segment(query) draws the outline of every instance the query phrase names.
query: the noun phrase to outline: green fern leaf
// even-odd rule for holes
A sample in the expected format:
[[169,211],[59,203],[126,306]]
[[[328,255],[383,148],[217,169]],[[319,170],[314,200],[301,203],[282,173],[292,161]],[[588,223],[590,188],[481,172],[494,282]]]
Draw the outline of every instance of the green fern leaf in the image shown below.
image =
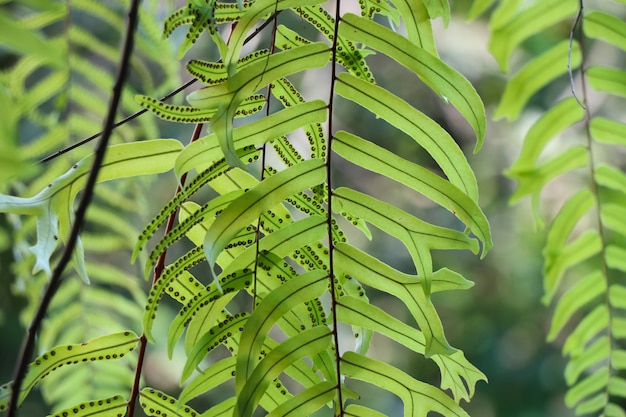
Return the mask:
[[486,218],[476,203],[452,184],[424,168],[402,158],[372,143],[343,131],[336,133],[333,150],[346,159],[369,170],[382,174],[399,182],[415,190],[454,213],[483,243],[483,256],[492,246],[489,225]]
[[583,110],[578,103],[575,98],[568,98],[559,102],[543,114],[533,125],[526,134],[519,157],[505,173],[509,177],[523,179],[526,174],[530,172],[536,167],[539,157],[549,142],[556,137],[563,130],[582,120],[583,116]]
[[247,226],[263,212],[275,206],[288,197],[304,189],[309,188],[322,182],[325,176],[324,164],[322,160],[317,159],[304,162],[272,176],[247,193],[237,199],[219,216],[214,224],[209,229],[205,238],[204,247],[205,254],[210,265],[214,264],[219,254],[238,232]]
[[239,338],[245,324],[249,317],[246,313],[242,313],[234,316],[227,315],[225,320],[224,320],[214,327],[202,337],[198,341],[187,357],[187,360],[181,375],[181,382],[189,378],[194,370],[204,358],[206,354],[218,346],[227,338]]
[[239,21],[230,36],[228,51],[225,56],[223,54],[222,59],[227,69],[228,76],[231,77],[235,74],[237,67],[237,61],[240,55],[245,38],[249,32],[260,19],[264,18],[272,13],[284,10],[290,8],[309,6],[319,4],[322,0],[256,0]]
[[[393,339],[418,353],[425,354],[426,350],[424,337],[419,331],[393,317],[374,306],[351,297],[343,297],[338,301],[337,316],[341,317],[341,321],[366,327]],[[469,401],[474,392],[475,384],[480,380],[486,380],[486,377],[466,360],[460,350],[450,354],[437,354],[430,356],[438,364],[442,377],[442,389],[452,389],[454,399],[458,402],[462,399]]]
[[364,381],[392,392],[399,396],[404,404],[404,416],[426,417],[431,410],[442,415],[449,416],[468,417],[467,413],[463,410],[439,389],[414,379],[403,372],[392,366],[352,352],[346,352],[342,358],[342,370],[347,376]]
[[[19,397],[19,404],[34,387],[38,383],[49,374],[64,366],[68,366],[90,361],[97,361],[118,359],[131,351],[137,346],[139,339],[133,332],[125,331],[100,337],[85,343],[72,345],[58,346],[40,356],[29,365]],[[4,410],[7,405],[11,389],[12,383],[0,386],[0,410]]]
[[594,66],[587,69],[587,74],[589,83],[591,87],[598,91],[623,97],[626,97],[626,71],[612,68]]
[[[340,32],[337,42],[337,51],[336,58],[337,62],[345,67],[350,73],[371,83],[375,83],[374,78],[364,59],[365,53],[357,50],[352,42],[344,38]],[[302,17],[307,20],[331,42],[332,42],[334,27],[335,24],[334,19],[324,7],[319,6],[317,7],[299,7],[297,10]]]
[[430,251],[434,249],[468,249],[474,253],[478,252],[478,243],[464,234],[453,230],[432,225],[421,220],[402,210],[367,195],[345,188],[341,188],[336,191],[333,197],[338,211],[344,210],[353,213],[376,226],[380,229],[400,240],[406,247],[411,255],[415,266],[422,280],[422,284],[425,296],[430,297],[433,272],[432,259]]
[[[139,94],[136,98],[137,102],[154,113],[158,117],[165,120],[181,123],[197,123],[210,122],[212,118],[216,113],[218,109],[199,109],[194,107],[182,106],[176,106],[163,103],[161,101]],[[243,100],[241,104],[235,112],[234,117],[245,117],[257,113],[263,109],[266,101],[264,96],[260,95],[254,95]]]
[[438,164],[452,183],[465,192],[474,200],[477,195],[475,178],[461,150],[448,133],[435,122],[396,96],[377,86],[368,83],[346,73],[341,73],[336,86],[337,94],[354,101],[409,135],[429,153]]
[[[481,15],[498,0],[474,0],[467,15],[467,20],[473,20]],[[503,4],[508,2],[504,2]]]
[[444,27],[448,26],[450,18],[450,8],[448,0],[425,0],[424,2],[428,11],[429,16],[433,19],[438,17],[442,17],[444,23]]
[[509,81],[494,115],[495,119],[505,117],[511,120],[517,119],[530,98],[540,89],[558,77],[567,72],[567,67],[561,64],[569,61],[572,68],[577,68],[582,61],[580,47],[575,41],[571,46],[569,41],[565,40],[530,61],[517,73]]
[[190,407],[186,405],[182,405],[182,403],[160,391],[149,388],[144,388],[139,392],[140,403],[145,413],[149,416],[161,416],[163,415],[179,417],[194,417],[198,415],[198,413]]
[[98,400],[94,400],[81,403],[50,416],[51,417],[64,417],[68,416],[83,417],[93,417],[97,416],[102,417],[117,417],[126,413],[128,404],[124,398],[118,395],[112,397]]
[[482,101],[469,81],[456,71],[435,56],[409,42],[403,37],[371,21],[351,14],[346,14],[342,19],[339,30],[340,36],[360,42],[376,50],[385,54],[412,71],[430,88],[443,98],[453,104],[473,128],[477,136],[476,153],[481,147],[484,139],[486,122]]
[[[237,149],[252,145],[257,146],[277,137],[284,135],[304,125],[319,122],[323,122],[326,118],[326,104],[322,101],[316,100],[287,108],[262,119],[234,129],[233,134],[233,141]],[[176,159],[175,172],[179,175],[192,169],[205,164],[209,161],[215,161],[224,157],[220,144],[216,143],[217,135],[213,133],[187,146]]]
[[266,296],[250,317],[245,326],[241,336],[240,349],[250,354],[239,357],[237,364],[236,374],[242,378],[237,378],[237,382],[242,385],[237,385],[238,390],[242,389],[243,384],[251,374],[257,363],[257,358],[264,340],[272,326],[286,313],[299,304],[322,295],[327,286],[327,274],[321,270],[316,270],[300,276],[296,279],[290,280]]
[[333,400],[336,393],[335,383],[325,381],[306,389],[290,399],[286,401],[269,413],[267,417],[297,417],[307,415],[311,415],[323,406]]
[[305,356],[310,356],[322,350],[329,349],[331,342],[331,332],[326,326],[319,326],[304,331],[282,343],[270,352],[259,363],[243,384],[239,383],[238,379],[246,376],[236,374],[236,386],[241,387],[238,391],[238,400],[233,416],[251,416],[258,402],[271,382],[289,365]]
[[[336,249],[336,256],[337,268],[342,272],[352,274],[364,284],[393,295],[405,303],[413,315],[425,337],[425,353],[427,357],[435,353],[449,354],[455,351],[446,340],[440,320],[432,304],[423,293],[423,277],[404,274],[392,268],[372,257],[348,245],[339,244]],[[455,288],[466,288],[472,284],[448,270],[443,269],[433,273],[431,288],[432,292]]]
[[489,44],[489,50],[496,59],[503,72],[508,72],[509,68],[508,62],[513,50],[529,37],[573,15],[578,9],[578,3],[574,0],[546,0],[535,2],[522,12],[516,11],[518,2],[502,2],[503,6],[508,3],[512,6],[510,10],[510,19],[503,19],[496,25],[491,27],[493,31]]
[[223,83],[201,89],[192,93],[187,97],[187,101],[195,107],[202,109],[208,109],[213,108],[217,110],[211,124],[216,134],[221,148],[230,166],[243,166],[235,152],[232,122],[234,115],[242,100],[274,80],[303,70],[305,68],[323,67],[328,61],[328,46],[322,43],[314,43],[269,56],[265,62],[259,61],[246,66]]
[[[552,319],[549,333],[547,337],[547,341],[553,341],[562,330],[569,320],[579,311],[590,303],[597,297],[606,292],[607,288],[602,274],[598,273],[591,273],[574,285],[559,299]],[[602,321],[597,322],[602,324]]]
[[438,54],[434,40],[432,27],[429,15],[425,5],[423,1],[403,0],[389,0],[395,6],[403,20],[407,31],[407,37],[410,42],[434,56],[438,56]]
[[202,372],[185,386],[179,397],[179,403],[185,403],[207,392],[211,389],[233,378],[234,374],[237,357],[231,356],[214,363],[207,369]]
[[566,202],[551,225],[543,252],[545,260],[544,271],[545,276],[544,285],[544,302],[549,303],[552,299],[563,275],[567,268],[580,262],[584,259],[583,255],[590,256],[601,251],[601,244],[598,235],[589,231],[580,236],[574,241],[568,244],[573,229],[580,220],[594,205],[593,195],[588,190],[582,190]]
[[603,12],[594,11],[588,14],[584,18],[584,22],[583,27],[585,35],[594,39],[599,39],[609,43],[621,49],[626,51],[626,23],[616,17]]

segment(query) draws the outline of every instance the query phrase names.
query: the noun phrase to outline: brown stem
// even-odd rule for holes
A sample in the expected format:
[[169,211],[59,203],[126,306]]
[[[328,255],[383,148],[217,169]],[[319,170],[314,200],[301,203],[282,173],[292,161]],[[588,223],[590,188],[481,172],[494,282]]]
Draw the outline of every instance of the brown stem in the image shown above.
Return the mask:
[[[147,339],[144,331],[140,338],[140,344],[139,351],[133,384],[129,401],[127,417],[133,417],[136,403],[139,395],[139,388],[147,345]],[[154,267],[152,286],[154,285],[161,275],[165,266],[165,259],[168,252],[166,248],[159,257]],[[172,229],[178,213],[178,207],[169,215],[164,234],[167,235]],[[191,144],[199,138],[203,124],[201,123],[196,125],[190,141]],[[176,196],[182,189],[186,180],[187,172],[180,177],[180,182],[175,192]]]

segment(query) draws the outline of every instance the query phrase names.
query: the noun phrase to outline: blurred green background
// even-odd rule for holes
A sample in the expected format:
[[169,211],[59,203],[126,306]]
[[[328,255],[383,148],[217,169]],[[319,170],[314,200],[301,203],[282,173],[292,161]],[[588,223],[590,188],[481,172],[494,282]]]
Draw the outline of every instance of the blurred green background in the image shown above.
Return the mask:
[[[368,58],[378,82],[404,98],[444,126],[461,145],[477,175],[481,197],[480,203],[492,225],[494,248],[483,261],[467,253],[438,253],[435,259],[439,266],[444,265],[461,273],[476,284],[471,290],[449,294],[437,294],[433,297],[449,341],[464,351],[467,358],[488,376],[489,383],[479,383],[473,400],[466,408],[470,415],[480,417],[537,417],[574,415],[562,405],[565,386],[562,374],[565,363],[557,346],[545,342],[551,311],[539,302],[542,294],[541,269],[541,239],[536,233],[528,201],[513,207],[507,203],[515,185],[501,174],[516,157],[525,131],[529,125],[568,85],[542,92],[534,98],[525,115],[516,123],[490,121],[484,147],[480,153],[473,155],[474,139],[471,129],[457,113],[406,72],[376,54]],[[486,49],[489,33],[486,20],[464,21],[470,1],[451,1],[454,17],[445,31],[440,21],[435,21],[437,43],[443,59],[466,76],[476,87],[490,115],[497,104],[506,79]],[[24,331],[18,317],[26,302],[19,294],[14,282],[12,226],[8,217],[0,216],[0,382],[9,381]],[[339,123],[409,158],[418,159],[428,166],[429,160],[416,152],[412,141],[391,128],[344,102],[335,116]],[[353,183],[426,218],[437,219],[440,214],[436,208],[413,195],[386,187],[384,180],[352,171],[344,164],[338,163],[336,171],[337,182]],[[438,382],[438,370],[433,364],[381,338],[374,338],[373,355],[399,366],[421,380]],[[180,363],[167,361],[163,351],[151,351],[146,366],[146,383],[175,394]],[[374,229],[374,240],[367,249],[395,267],[408,272],[413,268],[410,258],[395,240]],[[154,183],[148,195],[158,195],[158,201],[149,204],[143,217],[136,220],[139,230],[176,187],[173,178],[164,177],[164,182]],[[557,31],[542,38],[532,37],[524,45],[527,51],[541,50],[564,34]],[[22,415],[43,415],[46,408],[36,402],[38,394],[36,390],[25,404]],[[163,137],[189,138],[190,127],[178,132],[175,124],[162,123]],[[0,45],[0,68],[6,68],[14,63],[14,55]],[[383,295],[378,295],[376,303],[401,316],[403,312]],[[319,80],[307,80],[310,93],[319,88]],[[196,49],[196,55],[208,45],[205,38]],[[120,255],[114,262],[128,263],[128,258]],[[8,186],[2,192],[16,189]]]

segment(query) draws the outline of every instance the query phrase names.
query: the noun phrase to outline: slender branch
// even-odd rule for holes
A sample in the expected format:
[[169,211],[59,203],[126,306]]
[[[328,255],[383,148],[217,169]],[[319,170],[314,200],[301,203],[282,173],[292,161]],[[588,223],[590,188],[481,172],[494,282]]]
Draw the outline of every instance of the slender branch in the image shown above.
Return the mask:
[[[103,130],[80,141],[54,153],[44,158],[38,162],[40,164],[48,162],[97,138],[103,134]],[[282,11],[278,10],[269,18],[264,22],[251,34],[244,40],[244,45],[250,42],[254,38],[268,25],[275,20],[278,15]],[[170,99],[198,81],[196,78],[188,81],[176,89],[166,95],[159,100],[163,101]],[[112,127],[115,128],[119,127],[131,121],[147,112],[147,109],[143,109],[113,124]],[[221,58],[220,60],[217,62],[221,62]]]
[[[255,234],[255,258],[253,280],[252,312],[255,308],[257,299],[257,282],[258,264],[260,251],[260,247],[262,215],[260,215],[257,220],[257,224]],[[277,29],[277,19],[274,19],[271,38],[270,50],[266,64],[266,69],[271,56],[275,51],[275,44]],[[263,181],[265,174],[267,160],[266,155],[267,143],[264,142],[261,150],[262,154],[260,180]],[[271,100],[272,84],[270,83],[267,88],[266,107],[266,116],[270,116],[270,106]],[[276,2],[275,7],[274,14],[278,13],[278,2]]]
[[125,35],[117,74],[103,127],[102,135],[95,152],[93,164],[84,189],[66,245],[61,257],[52,274],[48,286],[44,292],[34,317],[27,331],[19,354],[14,372],[12,389],[8,407],[7,417],[16,417],[19,397],[29,362],[34,350],[35,337],[43,321],[50,303],[61,284],[63,272],[70,261],[82,226],[84,222],[87,210],[92,198],[98,174],[105,156],[109,139],[112,133],[115,116],[118,108],[128,70],[133,48],[135,32],[138,20],[138,11],[140,0],[132,0],[129,9]]
[[[104,131],[100,131],[78,142],[56,152],[40,160],[38,163],[41,164],[48,162],[93,140],[101,136]],[[180,93],[181,92],[199,80],[193,79],[188,81],[176,89],[161,98],[160,101],[165,101]],[[140,110],[113,124],[113,128],[119,127],[135,119],[148,111],[146,108]]]
[[[573,71],[571,63],[572,52],[576,29],[578,28],[579,24],[582,25],[582,15],[583,11],[582,0],[580,4],[579,10],[573,23],[570,31],[569,40],[568,58],[567,65],[569,77],[571,91],[574,97],[581,108],[585,109],[585,105],[579,99],[576,93],[575,89]],[[579,37],[582,32],[580,27],[579,32]],[[579,42],[582,48],[582,42],[579,38]],[[581,73],[584,71],[581,63]],[[583,95],[585,94],[583,91]]]
[[[581,50],[581,64],[580,68],[582,96],[583,104],[580,104],[584,110],[584,118],[583,122],[589,157],[589,163],[588,165],[591,191],[596,201],[595,219],[599,237],[601,241],[600,260],[601,269],[606,282],[606,288],[610,288],[612,284],[609,274],[609,270],[606,259],[607,239],[605,227],[601,215],[601,203],[599,187],[596,179],[596,164],[594,156],[593,141],[590,126],[592,116],[588,100],[587,76],[586,67],[586,52],[584,40],[583,21],[582,17],[584,4],[583,0],[579,0],[579,10],[577,20],[581,20],[578,35],[578,40]],[[620,348],[616,342],[612,331],[615,314],[610,307],[611,303],[609,299],[609,291],[605,291],[604,297],[607,308],[608,320],[608,324],[606,327],[606,334],[610,341],[610,349],[609,358],[613,357],[615,350]],[[605,363],[610,375],[613,376],[616,371],[610,360]],[[606,413],[606,404],[608,404],[608,396],[605,404],[604,411]]]
[[[139,351],[133,384],[129,400],[128,412],[127,413],[128,417],[133,417],[138,396],[139,396],[139,388],[142,372],[147,344],[147,339],[144,331],[140,338],[140,346]],[[160,255],[154,267],[153,280],[152,284],[153,286],[160,277],[165,267],[165,260],[167,253],[167,247]],[[169,215],[164,234],[167,235],[172,229],[178,213],[178,207]],[[195,142],[200,136],[203,124],[201,123],[196,125],[189,143]],[[187,177],[187,173],[184,173],[181,177],[174,195],[176,195],[181,192]]]
[[336,311],[337,299],[335,282],[337,278],[334,271],[334,256],[333,227],[332,195],[333,191],[332,182],[332,172],[331,165],[333,134],[333,118],[334,94],[336,78],[337,64],[338,30],[339,23],[341,18],[340,11],[341,0],[336,0],[334,28],[332,44],[331,76],[328,109],[328,149],[326,163],[326,177],[328,186],[327,219],[327,227],[329,251],[329,273],[331,305],[333,328],[333,336],[335,348],[335,357],[337,380],[337,404],[339,412],[338,417],[344,416],[341,380],[341,360],[339,348],[339,338],[338,323]]

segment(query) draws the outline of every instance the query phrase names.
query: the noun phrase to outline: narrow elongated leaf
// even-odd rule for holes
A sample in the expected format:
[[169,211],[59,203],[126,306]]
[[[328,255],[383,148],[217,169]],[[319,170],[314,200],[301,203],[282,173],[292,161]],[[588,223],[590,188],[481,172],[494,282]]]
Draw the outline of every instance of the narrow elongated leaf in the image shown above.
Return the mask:
[[403,37],[382,26],[371,21],[351,14],[346,14],[342,19],[339,30],[340,35],[365,44],[380,52],[384,53],[399,63],[412,71],[428,86],[440,96],[454,105],[465,118],[475,131],[477,139],[475,153],[481,148],[485,134],[486,118],[482,101],[469,81],[458,72],[433,55],[409,42]]
[[588,159],[588,153],[587,149],[581,146],[576,146],[569,149],[558,156],[530,171],[525,172],[519,179],[519,186],[510,199],[511,204],[515,202],[527,195],[531,195],[535,201],[538,199],[539,194],[546,184],[555,178],[565,173],[587,165]]
[[589,83],[593,89],[610,94],[619,96],[626,97],[626,71],[618,69],[594,66],[588,69],[587,72]]
[[336,390],[335,383],[328,381],[324,381],[299,393],[292,398],[286,401],[269,413],[267,417],[294,417],[309,416],[326,404],[333,400],[336,394]]
[[460,148],[443,128],[431,119],[426,116],[401,99],[382,88],[368,83],[346,73],[341,73],[338,78],[335,91],[340,95],[359,104],[410,136],[424,148],[433,158],[441,168],[452,184],[464,191],[473,199],[477,198],[476,182],[472,171]]
[[[312,242],[316,242],[324,238],[327,231],[326,218],[314,215],[295,222],[264,237],[260,242],[260,250],[270,252],[282,258],[291,254],[297,249],[299,249]],[[226,276],[234,272],[238,269],[252,268],[258,255],[256,247],[252,246],[243,252],[230,264],[226,266],[220,277]]]
[[609,14],[602,12],[594,11],[584,16],[584,20],[583,27],[585,35],[591,38],[598,39],[608,42],[617,47],[625,51],[626,51],[626,23],[622,20]]
[[495,0],[477,0],[473,1],[470,9],[467,15],[467,20],[471,20],[475,19],[481,15],[490,7],[497,1]]
[[[325,102],[316,100],[287,108],[255,122],[233,129],[234,146],[238,149],[252,145],[257,146],[277,137],[287,134],[303,126],[313,123],[320,123],[326,120],[327,111]],[[217,141],[217,135],[213,133],[187,146],[176,159],[175,172],[179,175],[192,169],[223,158],[224,155]]]
[[611,268],[626,272],[626,248],[612,244],[607,246],[605,254],[606,258],[607,265]]
[[[18,400],[20,404],[33,387],[50,373],[64,366],[68,366],[90,361],[112,360],[121,358],[135,348],[139,340],[138,336],[130,331],[126,331],[100,337],[81,344],[58,346],[40,356],[29,365]],[[0,387],[0,411],[6,407],[12,383],[8,383]]]
[[394,154],[389,151],[359,137],[340,130],[335,136],[333,150],[346,159],[358,165],[391,178],[419,192],[454,213],[483,243],[483,256],[492,246],[489,224],[485,216],[474,201],[451,183],[424,168]]
[[395,6],[403,20],[406,27],[407,37],[411,43],[426,51],[436,57],[438,54],[434,40],[432,27],[428,11],[425,6],[424,2],[413,0],[390,0]]
[[214,417],[231,416],[235,407],[237,399],[236,397],[232,397],[212,407],[204,413],[200,417]]
[[595,174],[595,179],[599,184],[609,188],[615,190],[623,192],[626,190],[626,175],[620,170],[608,165],[604,164],[598,164]]
[[233,378],[233,374],[235,371],[235,366],[237,358],[232,356],[211,364],[211,366],[204,370],[188,384],[184,388],[179,397],[180,403],[186,403],[195,398],[205,393],[216,386]]
[[187,356],[187,360],[181,375],[181,382],[189,378],[194,370],[209,352],[218,346],[228,338],[233,337],[239,338],[241,332],[245,323],[249,316],[245,313],[233,315],[227,315],[225,320],[214,326],[205,334],[199,339]]
[[402,210],[362,193],[345,188],[340,188],[335,192],[333,206],[339,211],[344,210],[352,213],[375,225],[380,229],[400,240],[407,248],[418,272],[422,279],[423,288],[426,296],[430,296],[433,270],[432,265],[432,259],[430,251],[434,249],[467,249],[475,253],[479,252],[477,241],[460,232],[432,225],[421,220]]
[[504,72],[508,72],[508,64],[509,58],[514,49],[529,37],[573,15],[578,9],[578,2],[574,0],[544,0],[535,3],[520,13],[515,14],[513,18],[493,30],[490,40],[489,49],[499,63],[500,67]]
[[605,329],[609,324],[609,314],[607,306],[603,304],[599,305],[584,317],[573,332],[567,338],[562,350],[563,354],[572,356],[579,355],[582,351],[587,343],[597,336],[599,332]]
[[[364,59],[365,54],[372,51],[362,50],[357,50],[353,43],[343,36],[339,35],[337,42],[337,52],[335,58],[339,64],[343,65],[350,73],[371,83],[375,83],[374,78]],[[301,16],[308,21],[322,34],[326,37],[329,42],[333,43],[335,20],[323,6],[315,7],[302,7],[297,9]]]
[[[370,304],[351,297],[342,297],[337,304],[336,314],[341,321],[362,326],[373,330],[388,337],[418,353],[425,354],[425,341],[423,335],[417,330]],[[431,357],[439,366],[442,376],[442,388],[450,388],[456,401],[464,399],[468,402],[473,394],[475,385],[479,379],[486,380],[486,377],[465,359],[461,351],[457,351],[451,354],[436,354]]]
[[365,381],[394,393],[400,397],[404,404],[404,416],[426,417],[432,411],[447,416],[468,417],[467,413],[463,410],[449,397],[439,389],[417,380],[388,364],[351,352],[346,352],[341,359],[342,370],[349,377]]
[[598,362],[608,360],[610,354],[613,361],[615,357],[615,352],[611,353],[611,343],[609,337],[603,335],[588,346],[577,356],[570,358],[565,370],[565,376],[567,384],[570,386],[577,381],[580,375]]
[[353,417],[386,417],[385,414],[379,412],[375,410],[362,406],[355,404],[350,404],[345,410],[345,415]]
[[553,297],[556,289],[560,283],[566,271],[570,268],[599,253],[602,249],[602,244],[601,239],[596,230],[587,230],[583,234],[556,253],[550,254],[550,262],[546,262],[544,269],[544,290],[545,294],[542,301],[547,304]]
[[268,56],[266,62],[258,61],[246,66],[235,74],[229,73],[230,77],[224,82],[216,85],[203,88],[192,93],[187,97],[187,101],[196,108],[216,108],[217,111],[211,122],[211,126],[217,137],[218,142],[227,162],[231,166],[245,167],[236,154],[233,132],[233,118],[243,99],[250,96],[254,92],[275,80],[306,69],[322,67],[328,63],[329,49],[325,43],[313,43]]
[[558,302],[553,316],[549,333],[547,337],[547,341],[553,341],[559,333],[576,312],[589,303],[596,297],[602,294],[607,290],[605,278],[601,272],[597,271],[595,273],[591,273],[566,292]]
[[593,394],[607,386],[609,381],[609,371],[607,368],[603,368],[588,376],[587,376],[567,391],[565,398],[565,402],[568,407],[572,408],[586,397],[587,397]]
[[249,225],[263,212],[275,206],[288,197],[304,189],[310,188],[321,183],[325,176],[324,161],[319,159],[313,159],[289,168],[270,177],[234,201],[227,209],[223,211],[209,230],[205,238],[204,249],[205,255],[212,266],[219,254],[241,229]]
[[[191,231],[193,227],[202,226],[197,231],[201,233],[203,229],[206,232],[212,223],[215,215],[223,210],[237,198],[244,194],[243,190],[236,190],[211,200],[185,219],[176,226],[167,234],[161,238],[150,253],[144,269],[145,276],[148,276],[149,269],[153,267],[163,252],[169,247],[184,236]],[[161,285],[158,287],[154,284],[153,289],[158,296],[158,291],[162,291]]]
[[577,122],[581,121],[584,115],[583,110],[574,97],[562,100],[544,113],[540,117],[529,130],[524,139],[521,152],[517,160],[505,173],[509,177],[522,179],[530,171],[536,168],[539,157],[547,144],[559,134],[563,130]]
[[204,336],[217,322],[222,316],[226,306],[239,291],[249,286],[253,279],[252,271],[240,271],[230,274],[221,279],[221,290],[213,283],[206,287],[203,291],[199,291],[181,310],[170,326],[168,334],[168,351],[171,356],[176,343],[184,331],[184,326],[187,326],[187,333],[185,341],[185,350],[188,355],[199,342],[200,338]]
[[591,120],[590,127],[592,137],[597,141],[601,143],[620,145],[626,145],[626,136],[624,133],[626,130],[626,124],[601,117],[596,117]]
[[570,47],[570,41],[564,40],[527,63],[522,69],[511,78],[507,84],[501,100],[494,114],[495,120],[504,117],[510,120],[516,120],[529,100],[535,93],[558,77],[568,72],[568,61],[573,69],[580,65],[582,57],[580,47],[575,41]]
[[300,358],[313,355],[330,347],[332,334],[326,326],[319,326],[304,331],[282,343],[263,358],[242,387],[238,394],[237,406],[233,414],[234,417],[246,417],[251,416],[258,402],[265,392],[269,384],[287,367]]
[[315,270],[291,280],[276,289],[266,296],[250,317],[245,326],[240,341],[240,350],[249,354],[238,357],[236,373],[236,390],[241,390],[258,362],[259,352],[270,329],[281,317],[297,305],[321,296],[327,287],[328,282],[326,270]]
[[450,8],[448,0],[425,0],[424,2],[428,11],[430,17],[433,18],[442,17],[445,27],[447,27],[449,22],[450,16]]
[[626,225],[623,221],[626,217],[626,208],[619,204],[608,203],[601,206],[601,215],[602,221],[604,226],[609,229],[619,233],[626,236]]
[[65,409],[49,417],[65,417],[69,416],[76,417],[118,417],[126,414],[128,405],[127,401],[119,394],[109,398],[87,401]]
[[187,417],[194,417],[198,415],[198,413],[190,407],[162,392],[151,388],[145,388],[140,391],[140,403],[145,413],[149,416],[158,416]]
[[[393,295],[404,302],[413,315],[425,337],[425,353],[427,357],[437,353],[448,354],[455,351],[446,340],[440,320],[430,300],[426,298],[422,289],[424,279],[419,276],[411,276],[398,271],[357,249],[345,244],[339,244],[336,248],[335,261],[339,270],[354,276],[362,283]],[[455,288],[466,288],[472,284],[448,270],[439,270],[433,274],[431,288],[432,292]]]
[[273,13],[290,8],[315,5],[321,3],[321,0],[257,0],[253,4],[240,19],[230,36],[228,49],[226,55],[222,55],[222,59],[231,78],[237,70],[237,62],[246,37],[248,33],[258,21]]
[[[135,100],[145,108],[149,110],[157,116],[162,119],[179,123],[198,123],[209,122],[217,112],[217,108],[202,109],[186,106],[179,106],[167,104],[148,96],[138,95]],[[261,111],[266,103],[266,98],[262,95],[255,95],[246,98],[236,110],[234,117],[244,117]]]

